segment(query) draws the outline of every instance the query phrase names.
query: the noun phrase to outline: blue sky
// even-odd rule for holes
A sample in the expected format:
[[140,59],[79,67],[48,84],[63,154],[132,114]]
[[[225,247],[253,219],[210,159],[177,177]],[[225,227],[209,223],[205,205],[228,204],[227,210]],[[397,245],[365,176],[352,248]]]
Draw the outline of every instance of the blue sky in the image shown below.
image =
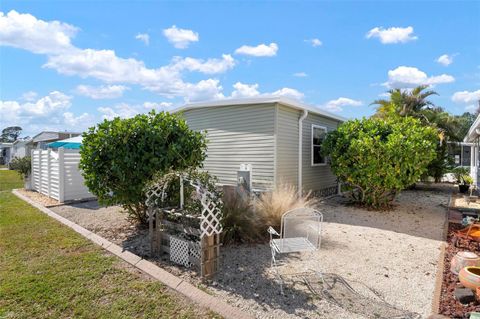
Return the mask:
[[265,95],[284,95],[350,118],[368,116],[374,112],[374,107],[369,104],[391,88],[408,88],[420,84],[430,84],[440,95],[433,101],[456,115],[474,109],[480,94],[480,1],[370,2],[203,2],[103,1],[33,2],[3,1],[0,7],[0,127],[19,125],[30,135],[45,129],[72,130],[81,131],[106,117],[129,116],[152,109],[171,110],[188,102],[235,97],[251,97]]

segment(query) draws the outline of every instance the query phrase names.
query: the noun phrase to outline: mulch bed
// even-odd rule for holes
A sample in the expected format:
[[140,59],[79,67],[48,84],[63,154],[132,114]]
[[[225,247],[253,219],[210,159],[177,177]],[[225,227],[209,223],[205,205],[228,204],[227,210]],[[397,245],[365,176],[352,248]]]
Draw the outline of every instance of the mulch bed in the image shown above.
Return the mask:
[[480,311],[480,303],[475,301],[468,304],[464,305],[454,299],[454,293],[455,289],[459,283],[457,276],[450,272],[450,263],[455,254],[460,251],[470,251],[480,255],[480,244],[476,242],[464,240],[460,240],[457,245],[460,247],[455,247],[452,242],[453,238],[453,233],[458,230],[463,228],[460,224],[454,223],[449,223],[447,241],[447,246],[445,251],[445,255],[443,275],[443,280],[441,292],[439,313],[454,318],[469,318],[469,312]]

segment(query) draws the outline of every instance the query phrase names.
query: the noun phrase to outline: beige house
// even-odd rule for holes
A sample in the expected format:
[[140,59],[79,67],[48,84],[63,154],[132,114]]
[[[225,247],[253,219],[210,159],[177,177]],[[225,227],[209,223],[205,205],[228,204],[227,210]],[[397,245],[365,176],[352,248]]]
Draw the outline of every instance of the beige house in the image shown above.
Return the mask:
[[207,157],[204,163],[204,169],[217,177],[222,185],[237,185],[237,172],[242,164],[251,165],[253,190],[269,190],[281,183],[288,183],[294,185],[304,192],[311,190],[320,195],[334,194],[338,191],[337,179],[332,173],[327,159],[320,154],[320,148],[323,140],[328,132],[336,129],[345,119],[337,115],[282,97],[255,98],[223,100],[203,103],[189,104],[175,111],[182,113],[190,128],[199,131],[206,131],[208,142]]

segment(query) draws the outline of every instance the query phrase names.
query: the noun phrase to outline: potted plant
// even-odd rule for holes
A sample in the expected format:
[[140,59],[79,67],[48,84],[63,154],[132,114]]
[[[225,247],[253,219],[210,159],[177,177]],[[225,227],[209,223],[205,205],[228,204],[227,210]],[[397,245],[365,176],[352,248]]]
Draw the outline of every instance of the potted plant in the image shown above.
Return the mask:
[[473,179],[469,174],[468,169],[463,167],[458,167],[453,170],[453,171],[459,187],[459,192],[463,194],[468,192],[469,189],[471,184],[473,184]]
[[20,158],[14,158],[10,163],[10,168],[18,172],[21,176],[25,184],[24,187],[28,190],[32,189],[31,182],[31,178],[30,174],[31,170],[31,157],[27,156],[26,157]]

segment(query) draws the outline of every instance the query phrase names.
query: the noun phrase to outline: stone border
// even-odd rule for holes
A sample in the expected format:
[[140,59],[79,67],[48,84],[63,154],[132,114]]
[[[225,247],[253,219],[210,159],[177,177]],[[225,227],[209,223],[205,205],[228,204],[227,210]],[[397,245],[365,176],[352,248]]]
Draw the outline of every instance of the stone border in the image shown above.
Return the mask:
[[228,319],[249,319],[253,317],[207,293],[199,289],[188,282],[168,272],[154,264],[130,252],[100,236],[61,216],[21,194],[15,189],[11,192],[16,196],[38,209],[47,215],[53,218],[72,229],[84,237],[137,268],[143,272],[158,280],[175,291],[187,297],[196,303],[215,312]]
[[448,229],[450,221],[450,211],[452,203],[452,194],[449,194],[449,201],[446,208],[446,215],[442,237],[444,242],[441,244],[439,257],[437,265],[436,279],[435,282],[434,294],[432,304],[432,315],[437,315],[439,314],[441,299],[442,290],[443,282],[443,275],[445,264],[445,258],[446,250],[448,243],[447,244],[448,233]]

